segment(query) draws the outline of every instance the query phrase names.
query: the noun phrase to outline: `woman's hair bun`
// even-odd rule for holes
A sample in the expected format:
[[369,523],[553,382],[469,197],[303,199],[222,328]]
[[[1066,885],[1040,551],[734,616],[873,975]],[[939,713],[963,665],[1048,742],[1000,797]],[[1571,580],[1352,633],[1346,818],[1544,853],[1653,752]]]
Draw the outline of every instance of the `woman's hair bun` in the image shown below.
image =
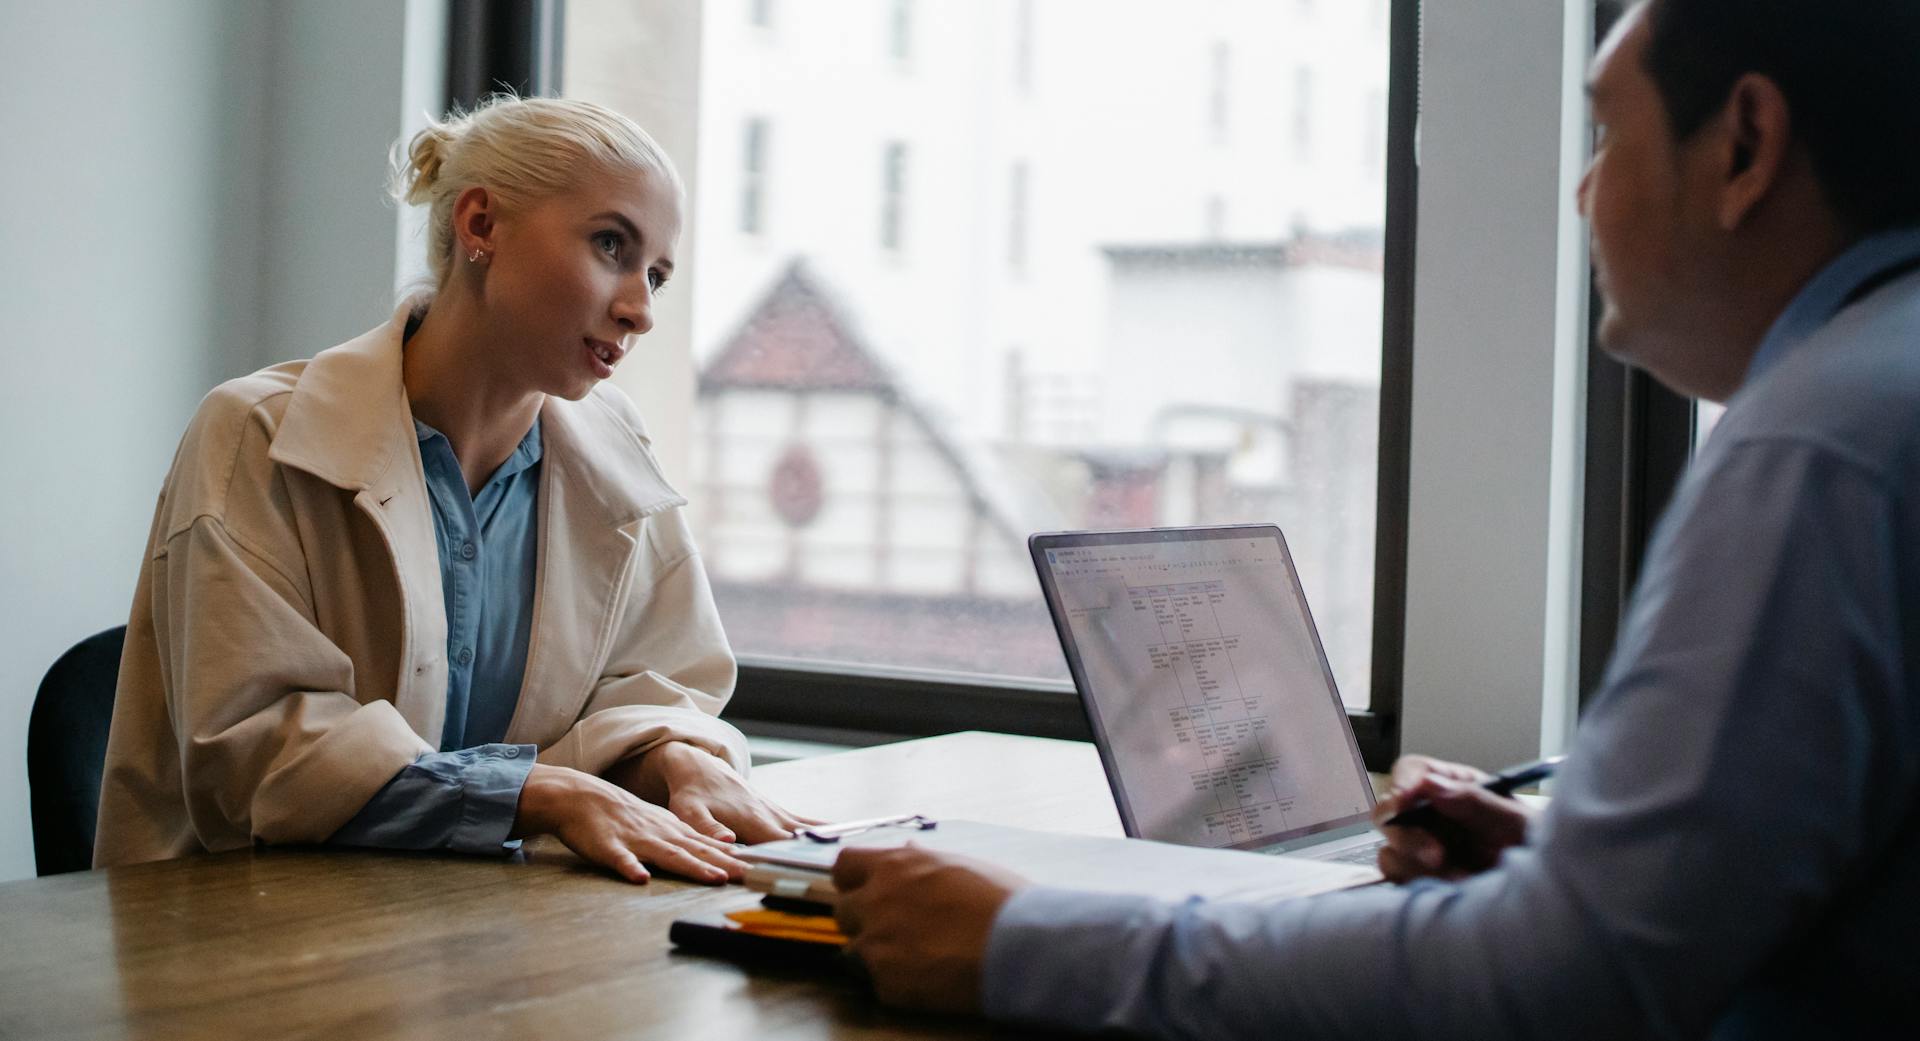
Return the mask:
[[413,136],[406,147],[404,156],[396,157],[394,194],[412,206],[431,201],[432,191],[456,137],[454,120],[447,123],[433,123]]

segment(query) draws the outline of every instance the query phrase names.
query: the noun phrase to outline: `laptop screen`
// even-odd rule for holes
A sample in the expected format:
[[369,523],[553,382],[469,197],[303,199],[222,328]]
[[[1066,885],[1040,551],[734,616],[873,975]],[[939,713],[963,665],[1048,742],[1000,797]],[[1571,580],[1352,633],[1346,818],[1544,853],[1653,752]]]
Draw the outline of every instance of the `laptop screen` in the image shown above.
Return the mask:
[[1260,848],[1365,821],[1373,803],[1371,786],[1279,528],[1255,526],[1035,535],[1029,543],[1074,679],[1085,706],[1129,836],[1207,847]]

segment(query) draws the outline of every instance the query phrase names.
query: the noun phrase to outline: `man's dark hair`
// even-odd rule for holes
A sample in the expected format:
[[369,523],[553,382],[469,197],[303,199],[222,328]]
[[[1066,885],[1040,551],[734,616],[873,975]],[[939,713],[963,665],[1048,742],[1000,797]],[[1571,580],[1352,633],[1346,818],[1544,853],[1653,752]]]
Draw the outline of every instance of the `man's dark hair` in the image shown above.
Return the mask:
[[1676,139],[1685,141],[1723,108],[1736,81],[1747,73],[1763,74],[1779,86],[1791,111],[1794,135],[1807,151],[1830,205],[1860,234],[1920,223],[1920,0],[1649,0],[1647,68],[1669,114]]

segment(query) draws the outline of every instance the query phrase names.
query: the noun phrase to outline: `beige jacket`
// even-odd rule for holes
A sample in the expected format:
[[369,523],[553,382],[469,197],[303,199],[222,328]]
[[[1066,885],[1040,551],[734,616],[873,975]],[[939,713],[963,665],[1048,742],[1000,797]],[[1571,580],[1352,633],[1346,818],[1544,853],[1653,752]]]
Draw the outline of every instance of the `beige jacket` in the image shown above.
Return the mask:
[[[128,628],[104,773],[94,864],[96,868],[250,844],[323,842],[441,734],[447,687],[446,630],[435,530],[401,371],[403,310],[394,320],[339,347],[223,384],[208,396],[188,428],[160,496]],[[521,699],[505,740],[539,745],[538,761],[597,773],[669,739],[693,742],[747,770],[744,739],[716,716],[734,688],[735,666],[682,511],[650,452],[638,413],[619,390],[604,384],[579,403],[550,399],[544,407],[537,592]]]

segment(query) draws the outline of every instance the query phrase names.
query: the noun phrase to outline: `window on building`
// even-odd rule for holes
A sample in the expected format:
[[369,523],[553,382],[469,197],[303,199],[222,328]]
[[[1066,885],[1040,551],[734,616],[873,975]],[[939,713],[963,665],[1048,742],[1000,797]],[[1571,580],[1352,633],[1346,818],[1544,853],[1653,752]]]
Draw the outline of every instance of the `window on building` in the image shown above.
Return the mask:
[[[1359,147],[1300,149],[1316,119],[1343,128],[1388,90],[1389,39],[1366,18],[1303,17],[1294,3],[1217,4],[1205,17],[1172,17],[1154,0],[1067,0],[901,5],[915,49],[915,91],[902,96],[893,64],[875,55],[873,5],[814,4],[772,38],[708,2],[650,6],[649,38],[673,36],[680,63],[615,61],[631,47],[579,48],[607,65],[568,68],[567,83],[633,115],[690,167],[687,258],[643,356],[690,358],[692,402],[648,401],[643,368],[632,375],[667,473],[683,494],[729,635],[743,661],[838,670],[923,669],[1069,697],[1065,667],[1024,546],[1032,531],[1275,521],[1285,532],[1342,696],[1357,710],[1371,703],[1387,241],[1385,170],[1354,168]],[[624,0],[569,0],[568,48],[629,21]],[[1049,90],[1034,92],[1036,41],[1095,34],[1101,45],[1047,53]],[[1201,163],[1192,150],[1230,122],[1235,132]],[[1304,52],[1338,76],[1293,78]],[[747,127],[743,162],[726,157]],[[997,277],[998,257],[1022,277]]]
[[746,234],[757,235],[764,231],[767,177],[768,123],[764,118],[755,117],[747,119],[742,152],[740,230]]
[[774,0],[748,0],[748,15],[750,24],[757,27],[768,28],[772,26]]
[[1025,272],[1027,266],[1029,203],[1029,166],[1023,161],[1015,161],[1010,170],[1007,210],[1008,232],[1007,258],[1010,270],[1017,275]]
[[889,54],[897,62],[908,62],[912,56],[913,24],[913,0],[891,0],[888,30]]
[[889,142],[883,149],[879,240],[882,248],[892,253],[904,250],[906,208],[908,147],[902,142]]
[[1294,96],[1292,126],[1293,141],[1298,161],[1305,163],[1312,161],[1315,116],[1316,112],[1315,77],[1313,69],[1303,65],[1296,70],[1294,85]]
[[1013,58],[1014,80],[1016,88],[1023,92],[1031,91],[1034,80],[1034,0],[1017,0],[1015,8],[1013,32]]
[[1214,41],[1210,55],[1210,88],[1208,94],[1207,120],[1213,143],[1220,144],[1226,142],[1229,131],[1230,49],[1226,41]]

